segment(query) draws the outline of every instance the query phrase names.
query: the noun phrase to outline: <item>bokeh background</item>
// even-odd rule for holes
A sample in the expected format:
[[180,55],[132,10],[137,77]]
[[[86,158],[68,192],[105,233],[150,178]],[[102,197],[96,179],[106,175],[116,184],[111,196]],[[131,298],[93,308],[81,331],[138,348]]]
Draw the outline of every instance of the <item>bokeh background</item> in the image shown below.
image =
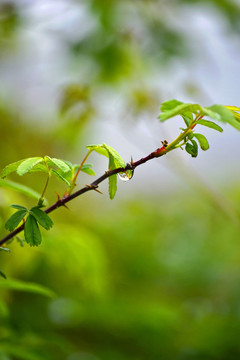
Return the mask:
[[[73,201],[69,210],[60,209],[51,215],[56,225],[50,233],[43,231],[43,244],[37,248],[23,247],[16,241],[10,244],[11,253],[0,252],[0,269],[11,279],[18,281],[18,290],[4,288],[4,279],[0,279],[0,360],[56,360],[227,360],[240,358],[240,230],[239,205],[240,201],[239,170],[240,133],[226,126],[222,135],[207,129],[203,132],[209,139],[210,149],[193,159],[180,150],[138,168],[132,180],[125,183],[119,181],[116,199],[108,200],[107,184],[100,185],[104,196],[91,192]],[[135,160],[155,150],[163,139],[173,140],[183,123],[178,119],[170,120],[168,124],[160,124],[157,119],[161,102],[171,98],[208,105],[216,103],[239,106],[240,60],[240,4],[238,0],[185,1],[181,0],[85,0],[35,0],[0,0],[0,129],[1,169],[7,164],[26,157],[48,155],[80,163],[86,152],[86,145],[104,142],[113,147],[129,162],[131,154]],[[4,223],[11,214],[10,204],[19,203],[29,207],[35,205],[32,199],[0,186],[1,235],[5,237]],[[10,177],[41,192],[45,176],[32,174],[22,178]],[[44,286],[57,295],[53,298],[26,291],[29,281]],[[56,201],[56,192],[62,194],[65,186],[52,179],[47,195],[50,204]],[[98,176],[107,169],[106,159],[94,154],[90,160]],[[79,187],[93,180],[84,174],[79,179]]]

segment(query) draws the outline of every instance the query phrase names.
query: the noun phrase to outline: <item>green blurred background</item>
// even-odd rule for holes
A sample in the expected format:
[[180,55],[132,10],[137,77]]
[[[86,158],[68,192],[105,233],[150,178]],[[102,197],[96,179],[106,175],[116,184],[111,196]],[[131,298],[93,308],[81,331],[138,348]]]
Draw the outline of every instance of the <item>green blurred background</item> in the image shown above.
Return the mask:
[[[43,243],[39,248],[22,247],[15,241],[9,245],[12,253],[0,252],[0,268],[8,277],[19,281],[36,283],[54,291],[56,296],[51,298],[35,293],[5,289],[0,281],[0,360],[30,359],[85,360],[209,360],[240,359],[240,291],[239,150],[239,133],[226,127],[221,135],[206,132],[212,149],[193,160],[180,152],[148,163],[136,170],[133,179],[126,183],[119,181],[118,192],[113,202],[108,199],[106,183],[101,185],[104,196],[91,192],[73,201],[69,211],[61,208],[52,214],[55,225],[51,232],[43,231]],[[161,101],[173,98],[210,105],[214,102],[239,106],[240,8],[238,1],[222,0],[196,1],[164,0],[132,1],[123,0],[53,1],[1,0],[0,5],[0,126],[1,167],[25,157],[49,155],[79,163],[86,153],[85,145],[105,142],[116,149],[129,162],[131,154],[136,160],[154,150],[164,138],[171,139],[178,134],[180,124],[178,119],[163,125],[156,121]],[[10,204],[19,203],[28,207],[35,205],[33,200],[11,190],[0,188],[0,215],[1,235],[5,237],[4,223],[11,214]],[[41,192],[46,177],[32,174],[22,178],[12,178]],[[52,178],[47,194],[49,205],[57,200],[56,193],[63,194],[64,186]],[[92,155],[91,161],[98,176],[107,169],[107,162],[99,156]],[[79,186],[92,182],[86,174],[79,178]]]

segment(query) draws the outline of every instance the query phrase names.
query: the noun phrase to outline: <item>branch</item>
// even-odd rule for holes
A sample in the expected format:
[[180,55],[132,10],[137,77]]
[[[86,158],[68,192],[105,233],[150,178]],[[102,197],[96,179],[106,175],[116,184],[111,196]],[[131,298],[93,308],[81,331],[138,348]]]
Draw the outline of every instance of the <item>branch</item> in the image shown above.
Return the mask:
[[[147,156],[135,162],[131,161],[130,163],[127,163],[125,167],[118,168],[110,171],[106,171],[104,174],[89,185],[87,185],[81,189],[70,195],[65,196],[61,198],[56,202],[44,211],[48,214],[53,211],[62,206],[64,206],[69,202],[75,198],[91,190],[97,190],[99,184],[105,180],[113,175],[120,173],[126,172],[128,170],[133,170],[137,167],[152,159],[160,157],[164,155],[172,149],[168,149],[165,145],[151,153]],[[24,230],[25,223],[23,224],[11,232],[0,241],[0,246],[2,245]]]

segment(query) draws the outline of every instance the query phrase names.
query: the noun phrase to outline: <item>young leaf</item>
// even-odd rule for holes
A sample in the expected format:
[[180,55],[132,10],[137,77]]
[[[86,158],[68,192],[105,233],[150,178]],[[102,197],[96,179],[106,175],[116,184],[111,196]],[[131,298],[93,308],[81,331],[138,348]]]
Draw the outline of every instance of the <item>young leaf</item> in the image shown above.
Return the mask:
[[107,157],[108,157],[108,151],[104,148],[103,147],[100,143],[99,145],[88,145],[86,148],[89,150],[94,151],[98,153]]
[[53,169],[52,169],[49,171],[53,174],[68,185],[69,186],[71,185],[69,181],[62,175],[60,173]]
[[22,162],[21,163],[18,167],[16,171],[19,176],[22,176],[27,173],[36,165],[42,161],[44,159],[41,157],[32,157],[27,159]]
[[26,210],[27,212],[27,208],[23,206],[15,204],[13,204],[9,206],[18,210]]
[[30,197],[38,200],[39,199],[41,195],[34,190],[24,185],[20,184],[17,183],[9,180],[4,180],[0,179],[0,187],[9,188],[11,189],[19,192]]
[[62,171],[65,173],[70,171],[71,169],[71,168],[64,160],[48,157],[50,156],[45,156],[45,159],[47,163],[51,166],[56,166]]
[[53,226],[53,222],[49,216],[48,214],[47,214],[37,206],[35,207],[34,207],[30,210],[30,214],[32,214],[39,224],[47,230],[48,230]]
[[89,175],[94,176],[95,174],[95,173],[92,168],[92,164],[84,164],[81,169],[81,171],[82,171],[88,174]]
[[24,228],[24,234],[26,242],[31,246],[38,246],[41,242],[41,235],[37,222],[35,218],[32,214],[29,214],[26,220],[26,222]]
[[166,111],[160,114],[159,117],[160,121],[162,121],[162,122],[177,115],[184,115],[185,113],[189,113],[189,112],[197,114],[198,112],[202,110],[202,107],[198,104],[191,104],[187,103],[185,104],[181,104],[172,109],[173,110]]
[[5,228],[9,230],[9,231],[13,231],[18,225],[27,213],[29,211],[26,209],[22,210],[19,210],[10,217],[7,221],[5,225]]
[[[114,162],[114,164],[111,165],[114,165],[115,164],[115,167],[113,168],[121,167],[125,167],[125,163],[121,156],[118,154],[116,150],[115,150],[111,147],[103,143],[102,145],[108,152],[113,158]],[[110,165],[109,168],[111,168]],[[109,158],[110,160],[110,157]]]
[[220,132],[223,132],[223,130],[220,126],[215,123],[214,122],[202,119],[200,120],[198,120],[197,123],[198,124],[211,128]]
[[[116,174],[109,177],[109,195],[111,200],[113,199],[116,193],[117,189],[117,176]],[[114,162],[114,158],[110,153],[109,155],[109,168],[112,169],[113,169],[115,165]]]
[[209,116],[218,120],[222,122],[228,123],[237,129],[240,130],[240,124],[235,118],[233,112],[226,107],[227,106],[219,105],[214,105],[206,108],[204,108],[204,112],[208,111],[209,113],[209,110],[213,112],[218,115],[219,119],[218,119],[212,115],[209,114]]
[[204,135],[196,133],[193,134],[195,138],[197,138],[198,141],[201,148],[201,149],[205,151],[209,149],[209,145],[208,141]]
[[197,157],[198,153],[198,146],[196,142],[197,141],[191,140],[192,144],[191,144],[188,142],[185,147],[185,150],[193,157]]
[[0,270],[0,276],[1,276],[5,279],[7,279],[6,275]]
[[16,162],[9,164],[2,170],[1,174],[1,178],[5,178],[8,175],[16,171],[18,167],[22,162],[26,160],[27,159],[22,159],[24,160],[20,160]]
[[173,100],[169,100],[165,101],[162,103],[160,108],[161,112],[165,112],[171,110],[175,108],[179,105],[183,104],[184,103],[175,99],[171,99]]

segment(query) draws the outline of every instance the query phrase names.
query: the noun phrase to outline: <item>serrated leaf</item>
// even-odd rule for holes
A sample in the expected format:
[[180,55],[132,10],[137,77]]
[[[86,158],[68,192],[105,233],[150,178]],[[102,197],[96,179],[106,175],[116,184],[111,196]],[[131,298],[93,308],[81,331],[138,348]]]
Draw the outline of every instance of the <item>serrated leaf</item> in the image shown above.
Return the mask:
[[199,120],[198,119],[197,124],[198,124],[208,127],[220,132],[223,132],[223,130],[220,126],[215,123],[214,122],[203,119]]
[[45,164],[38,163],[40,164],[36,164],[32,169],[28,171],[28,173],[32,173],[39,172],[47,173],[49,172]]
[[13,204],[9,206],[18,210],[27,210],[27,208],[23,206],[17,204]]
[[19,176],[22,176],[27,173],[36,165],[42,161],[43,161],[43,158],[41,157],[32,157],[27,159],[22,162],[21,163],[18,167],[16,171]]
[[115,165],[115,167],[113,167],[113,163],[111,168],[110,166],[108,167],[112,169],[114,168],[121,167],[125,167],[125,162],[122,157],[118,154],[116,150],[109,146],[104,143],[102,145],[108,152],[113,158],[113,162]]
[[10,231],[13,231],[19,224],[27,213],[29,211],[26,209],[22,210],[19,210],[12,215],[7,221],[5,225],[5,228]]
[[45,159],[48,165],[53,166],[55,165],[56,166],[62,171],[65,173],[69,172],[71,169],[71,167],[63,160],[55,158],[52,158],[48,156],[45,156]]
[[22,281],[13,279],[10,279],[4,282],[0,282],[0,287],[2,288],[11,289],[9,290],[22,291],[29,292],[46,296],[51,298],[55,297],[55,295],[53,291],[41,285],[35,283]]
[[26,220],[26,222],[24,228],[24,234],[26,242],[31,246],[38,246],[41,242],[41,235],[37,222],[35,218],[32,214],[29,214]]
[[198,112],[202,110],[202,107],[198,104],[193,104],[187,103],[185,104],[181,104],[172,109],[173,110],[166,111],[160,114],[159,117],[160,121],[162,121],[162,122],[177,115],[184,115],[185,113],[189,113],[189,112],[197,114]]
[[8,175],[16,171],[18,167],[22,162],[26,160],[27,159],[23,159],[21,160],[20,160],[16,162],[9,164],[6,166],[4,168],[1,173],[1,178],[5,178]]
[[[0,276],[3,277],[4,279],[7,279],[6,275],[3,273],[3,271],[0,270]],[[1,284],[1,283],[0,283]],[[1,285],[0,286],[1,286]]]
[[184,103],[180,101],[175,99],[171,99],[171,100],[164,101],[161,105],[160,109],[162,113],[163,112],[169,111],[171,110]]
[[98,153],[107,157],[108,157],[108,151],[104,148],[103,148],[102,144],[97,144],[99,145],[88,145],[86,148],[91,151],[94,151]]
[[[113,199],[116,193],[117,189],[117,176],[116,174],[109,177],[109,195],[111,200]],[[114,168],[115,164],[114,162],[114,158],[110,153],[109,155],[109,167],[110,169]]]
[[204,135],[196,133],[193,134],[194,136],[198,141],[201,148],[201,149],[205,151],[209,149],[209,145],[208,141]]
[[[30,197],[38,200],[41,196],[42,195],[38,193],[34,190],[24,185],[8,180],[4,180],[0,179],[0,187],[8,188],[16,191]],[[46,200],[45,198],[45,202],[47,202]]]
[[39,224],[47,230],[48,230],[53,226],[53,222],[49,216],[48,214],[47,214],[37,206],[35,207],[34,207],[29,211],[31,215],[32,214]]
[[50,172],[56,176],[56,177],[64,182],[69,186],[71,185],[69,181],[62,175],[60,173],[53,169],[51,169]]

